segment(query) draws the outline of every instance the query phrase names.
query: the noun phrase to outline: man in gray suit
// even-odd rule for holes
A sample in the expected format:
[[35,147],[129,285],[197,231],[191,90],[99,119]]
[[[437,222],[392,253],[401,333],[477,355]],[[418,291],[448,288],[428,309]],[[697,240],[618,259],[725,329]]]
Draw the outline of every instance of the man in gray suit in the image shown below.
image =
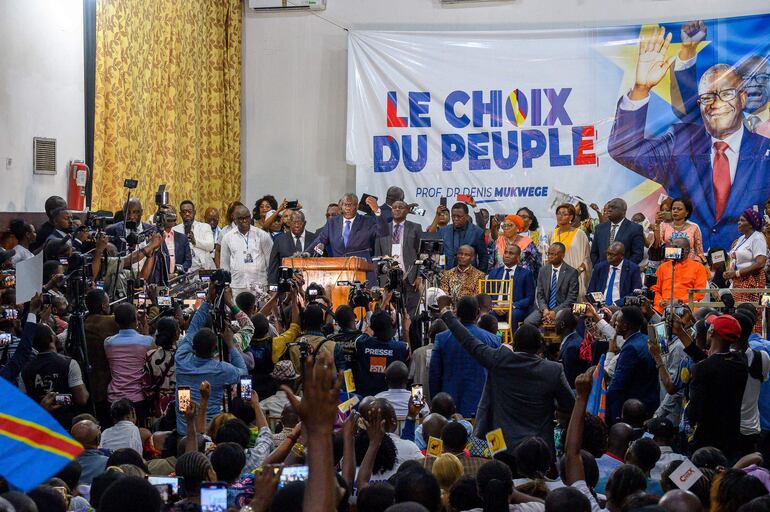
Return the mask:
[[555,242],[548,248],[548,263],[540,269],[537,280],[536,299],[536,309],[525,319],[525,323],[537,325],[544,321],[548,323],[554,323],[556,313],[561,310],[569,308],[578,300],[579,288],[577,270],[567,264],[563,260],[566,250],[565,246],[561,243]]
[[[387,235],[375,239],[374,257],[392,256],[399,263],[405,274],[403,290],[407,293],[404,298],[407,309],[410,313],[415,310],[419,301],[419,294],[417,290],[420,283],[417,276],[417,266],[413,263],[417,260],[422,229],[419,224],[405,220],[410,207],[403,201],[397,200],[391,204],[392,220],[388,225]],[[387,280],[386,276],[380,276],[380,284],[384,285]]]
[[540,358],[538,352],[542,346],[543,338],[538,329],[532,325],[522,324],[513,336],[513,351],[508,347],[493,348],[483,343],[471,334],[451,311],[449,296],[438,298],[438,304],[442,319],[461,346],[487,370],[487,378],[477,412],[474,435],[484,440],[486,433],[497,428],[502,428],[508,452],[512,452],[516,445],[530,436],[538,436],[548,444],[554,454],[554,437],[553,433],[555,410],[567,413],[572,410],[575,400],[568,383],[561,363]]

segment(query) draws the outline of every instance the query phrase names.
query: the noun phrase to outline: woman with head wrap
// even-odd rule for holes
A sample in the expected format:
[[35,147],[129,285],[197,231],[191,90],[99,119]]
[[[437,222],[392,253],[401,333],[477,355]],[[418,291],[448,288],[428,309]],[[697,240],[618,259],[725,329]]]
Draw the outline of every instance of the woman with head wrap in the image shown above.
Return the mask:
[[540,255],[534,243],[530,237],[520,233],[524,227],[524,221],[520,215],[507,215],[501,224],[502,232],[498,237],[496,241],[494,255],[495,267],[504,264],[502,259],[506,246],[516,244],[521,250],[521,254],[520,265],[525,268],[531,271],[536,275],[541,265]]
[[[767,285],[764,269],[767,259],[767,242],[761,230],[763,222],[761,214],[752,208],[746,208],[738,221],[738,229],[741,235],[732,245],[730,251],[730,262],[729,269],[724,272],[724,278],[731,280],[731,288],[735,290],[751,288],[763,288]],[[735,302],[758,302],[761,294],[751,293],[734,293]],[[761,329],[761,322],[757,322],[756,328]]]

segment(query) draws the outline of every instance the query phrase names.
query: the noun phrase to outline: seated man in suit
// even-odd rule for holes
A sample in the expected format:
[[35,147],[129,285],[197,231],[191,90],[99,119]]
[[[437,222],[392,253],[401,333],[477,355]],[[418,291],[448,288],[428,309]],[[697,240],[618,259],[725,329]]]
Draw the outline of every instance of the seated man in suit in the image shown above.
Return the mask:
[[[143,214],[143,206],[139,199],[134,197],[128,200],[124,208],[125,214],[125,221],[121,221],[111,225],[105,229],[105,233],[109,236],[115,238],[115,246],[120,253],[124,253],[126,249],[126,236],[131,233],[138,234],[150,230],[153,226],[141,221]],[[135,248],[131,246],[131,251]],[[143,243],[138,246],[146,245]]]
[[452,223],[438,230],[444,242],[444,253],[446,260],[445,268],[450,269],[457,265],[456,256],[461,246],[466,245],[471,246],[475,252],[473,266],[485,273],[488,269],[488,252],[483,229],[473,224],[470,219],[468,205],[459,201],[452,206],[451,213]]
[[304,213],[301,210],[291,211],[291,221],[289,225],[290,231],[279,234],[273,241],[268,270],[268,284],[277,284],[278,280],[278,270],[282,263],[283,258],[290,257],[296,254],[307,252],[306,248],[308,248],[313,241],[313,234],[306,230],[306,221]]
[[535,290],[534,277],[531,271],[518,265],[521,254],[521,250],[516,244],[510,244],[506,246],[503,256],[503,265],[492,270],[486,278],[491,279],[513,280],[513,293],[511,326],[513,331],[527,316],[535,300]]
[[[330,257],[339,257],[356,256],[371,260],[374,246],[374,242],[377,237],[385,236],[387,229],[387,224],[374,197],[368,197],[366,203],[375,214],[374,216],[357,214],[358,200],[356,194],[348,193],[343,196],[342,205],[342,215],[329,217],[326,223],[317,233],[316,238],[306,250],[311,253],[321,244]],[[375,276],[373,272],[368,274],[368,281],[373,284]]]
[[439,287],[456,301],[462,297],[471,295],[475,296],[478,292],[478,281],[485,278],[485,274],[472,266],[475,254],[474,248],[469,245],[462,245],[457,252],[457,266],[451,269],[442,271],[440,278],[440,283]]
[[598,263],[593,271],[587,293],[600,292],[604,294],[606,305],[622,306],[624,297],[632,295],[634,290],[642,288],[640,269],[636,264],[624,258],[625,248],[621,242],[615,241],[608,247],[606,254],[606,260]]
[[535,325],[545,322],[550,324],[554,323],[556,313],[562,309],[571,308],[578,298],[579,288],[577,270],[567,264],[563,261],[566,249],[562,243],[555,242],[548,248],[548,263],[541,268],[538,275],[536,291],[536,309],[526,317],[525,322]]
[[[149,280],[153,283],[164,283],[169,279],[188,271],[192,264],[192,253],[188,237],[184,234],[173,230],[177,219],[175,208],[171,205],[166,205],[161,208],[164,224],[162,233],[163,241],[155,256],[154,267]],[[162,258],[157,257],[162,254]]]
[[645,239],[643,229],[641,225],[626,219],[627,205],[623,199],[615,198],[606,204],[608,220],[597,226],[591,247],[591,259],[594,266],[605,259],[607,250],[611,243],[618,241],[623,243],[625,250],[624,257],[638,265],[644,257]]

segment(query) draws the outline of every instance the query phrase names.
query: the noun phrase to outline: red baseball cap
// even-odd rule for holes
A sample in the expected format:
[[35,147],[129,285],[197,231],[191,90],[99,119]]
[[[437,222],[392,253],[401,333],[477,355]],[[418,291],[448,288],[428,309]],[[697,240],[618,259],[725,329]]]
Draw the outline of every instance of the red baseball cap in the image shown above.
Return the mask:
[[739,322],[731,315],[723,315],[719,316],[711,316],[707,318],[706,322],[712,326],[714,330],[721,338],[730,343],[734,343],[740,338],[741,332],[741,327]]

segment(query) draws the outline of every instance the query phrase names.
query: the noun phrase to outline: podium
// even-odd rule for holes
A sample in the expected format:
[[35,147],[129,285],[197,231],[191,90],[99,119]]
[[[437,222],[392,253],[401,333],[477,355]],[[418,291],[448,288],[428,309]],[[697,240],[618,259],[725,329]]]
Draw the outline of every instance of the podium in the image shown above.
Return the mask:
[[374,264],[360,257],[353,256],[349,257],[303,258],[286,257],[282,261],[282,265],[302,271],[306,286],[314,282],[324,287],[327,291],[331,291],[330,296],[334,310],[341,305],[348,304],[349,286],[337,286],[337,281],[358,281],[365,284],[367,277],[367,272],[372,272],[377,268]]

